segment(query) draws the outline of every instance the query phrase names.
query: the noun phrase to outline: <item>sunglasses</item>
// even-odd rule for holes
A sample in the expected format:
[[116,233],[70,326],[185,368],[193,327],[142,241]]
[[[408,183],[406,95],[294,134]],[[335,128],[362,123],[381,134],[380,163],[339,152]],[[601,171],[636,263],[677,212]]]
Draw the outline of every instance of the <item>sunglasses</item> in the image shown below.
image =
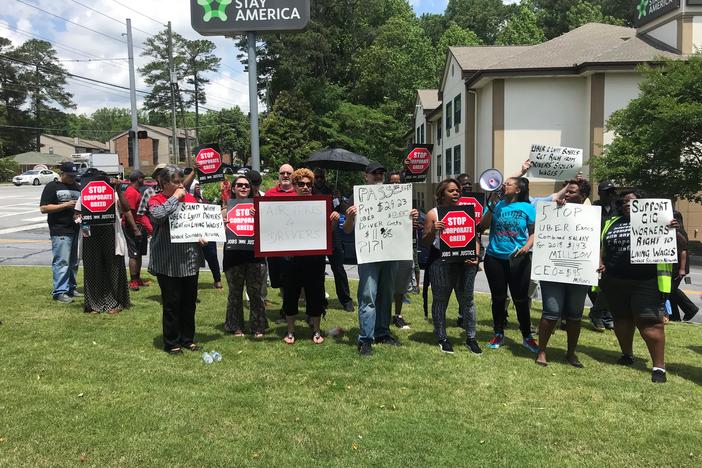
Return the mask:
[[304,182],[300,181],[296,183],[297,187],[301,188],[305,187],[310,188],[314,187],[312,182]]
[[250,188],[250,185],[246,183],[237,183],[235,184],[236,188]]

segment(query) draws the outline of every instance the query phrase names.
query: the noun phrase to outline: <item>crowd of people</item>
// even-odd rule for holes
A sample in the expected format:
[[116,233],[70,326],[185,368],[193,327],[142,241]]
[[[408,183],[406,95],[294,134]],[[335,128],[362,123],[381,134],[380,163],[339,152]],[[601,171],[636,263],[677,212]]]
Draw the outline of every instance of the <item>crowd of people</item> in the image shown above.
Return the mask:
[[[257,171],[244,170],[222,183],[220,200],[210,201],[204,197],[194,170],[186,172],[173,165],[158,165],[151,176],[158,185],[145,187],[145,174],[133,170],[126,187],[102,173],[89,174],[91,179],[113,184],[118,215],[112,224],[90,225],[81,221],[80,185],[75,181],[76,169],[70,162],[61,165],[61,180],[47,185],[39,202],[42,213],[47,213],[52,245],[53,299],[66,304],[84,295],[84,312],[115,314],[130,306],[129,291],[150,286],[150,281],[141,278],[142,256],[149,254],[148,272],[155,276],[161,291],[164,351],[174,354],[201,349],[194,337],[199,273],[206,260],[212,270],[215,288],[222,288],[222,272],[229,288],[223,329],[237,338],[249,332],[260,340],[270,328],[266,314],[268,287],[281,290],[281,320],[287,326],[283,341],[294,345],[299,301],[304,294],[306,316],[315,345],[325,342],[319,323],[327,310],[324,255],[257,258],[252,250],[224,250],[221,272],[214,242],[171,243],[169,218],[183,203],[221,203],[225,219],[228,199],[249,199],[259,196],[287,196],[332,195],[334,208],[328,220],[333,234],[333,249],[328,258],[334,277],[337,297],[344,311],[355,311],[346,273],[341,235],[353,233],[358,210],[352,199],[344,199],[326,185],[323,170],[295,169],[287,163],[279,167],[277,184],[265,193],[260,191],[262,179]],[[591,299],[590,319],[596,331],[613,328],[622,353],[617,364],[632,366],[634,330],[639,330],[652,358],[652,382],[665,382],[665,336],[666,304],[670,304],[672,320],[690,319],[698,310],[678,287],[689,271],[687,240],[681,215],[677,211],[671,226],[677,229],[678,257],[677,264],[642,265],[630,263],[630,201],[644,196],[639,190],[618,191],[611,181],[599,183],[596,203],[602,208],[600,287],[547,281],[540,282],[543,307],[537,330],[531,324],[531,299],[536,286],[530,275],[537,202],[590,204],[591,184],[581,176],[565,182],[561,190],[545,197],[531,197],[526,173],[530,163],[526,161],[519,172],[505,180],[497,196],[489,198],[477,229],[479,233],[490,232],[485,246],[477,235],[476,256],[460,262],[444,261],[440,253],[440,234],[447,226],[439,219],[438,208],[457,206],[462,195],[473,190],[467,174],[438,183],[433,207],[425,214],[413,207],[409,212],[417,242],[429,250],[424,277],[432,292],[431,312],[436,342],[443,353],[455,352],[447,333],[447,310],[452,292],[458,303],[458,324],[465,328],[465,345],[471,353],[483,353],[476,336],[477,321],[473,284],[480,269],[484,270],[490,288],[493,334],[486,347],[496,350],[504,345],[509,301],[513,302],[523,346],[535,355],[536,365],[548,366],[547,343],[560,322],[567,335],[566,363],[578,368],[584,367],[576,355],[586,297]],[[411,261],[380,261],[358,265],[358,354],[371,355],[375,344],[400,345],[390,328],[409,329],[401,311],[406,291],[419,283],[417,248]],[[388,171],[375,161],[365,168],[366,184],[402,183],[401,173]],[[83,295],[77,290],[76,274],[80,257],[85,267]],[[245,299],[251,312],[248,327],[244,315]],[[126,274],[124,257],[128,257],[129,281]]]

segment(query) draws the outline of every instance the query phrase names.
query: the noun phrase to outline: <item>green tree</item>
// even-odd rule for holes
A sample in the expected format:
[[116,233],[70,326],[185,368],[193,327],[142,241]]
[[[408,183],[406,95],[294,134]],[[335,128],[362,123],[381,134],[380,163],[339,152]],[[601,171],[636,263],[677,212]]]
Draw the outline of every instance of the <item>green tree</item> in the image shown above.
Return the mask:
[[[571,9],[579,3],[584,3],[583,1],[565,0],[532,0],[539,14],[540,23],[543,29],[547,39],[551,39],[571,30],[568,14]],[[619,24],[618,21],[622,20],[625,25],[632,25],[635,9],[635,3],[630,0],[591,0],[589,3],[600,8],[603,18],[600,22],[605,22],[613,24]],[[588,16],[592,14],[592,9],[587,6],[578,7],[580,11],[579,15]]]
[[118,134],[131,128],[131,110],[126,108],[104,107],[98,109],[89,116],[83,114],[79,115],[73,115],[69,120],[69,136],[74,136],[101,141],[105,141],[114,135]]
[[[168,58],[169,54],[167,30],[164,30],[146,39],[141,56],[153,59],[138,70],[142,75],[146,84],[151,87],[150,93],[144,98],[144,108],[148,111],[167,115],[171,114],[171,82]],[[173,53],[173,65],[178,82],[186,78],[187,71],[186,56],[177,52],[182,50],[185,39],[177,33],[172,33]],[[181,108],[184,102],[179,91],[176,95],[176,105]]]
[[195,112],[195,118],[196,138],[199,142],[199,132],[200,122],[199,105],[207,103],[206,96],[203,86],[211,81],[204,76],[209,72],[216,72],[219,68],[221,62],[221,58],[214,56],[215,45],[212,41],[206,40],[183,40],[181,53],[185,55],[185,67],[186,81],[193,89],[186,91],[191,95],[186,104],[187,109],[194,104]]
[[442,14],[434,14],[424,13],[419,18],[419,23],[422,28],[431,41],[434,47],[437,47],[442,36],[447,27],[447,22],[446,17]]
[[0,125],[7,125],[0,127],[0,156],[28,151],[31,147],[32,133],[26,129],[12,128],[15,127],[28,125],[28,116],[26,111],[23,107],[28,97],[28,90],[20,81],[19,77],[22,71],[21,64],[12,60],[17,58],[16,50],[9,39],[0,36],[0,55],[7,58],[0,59],[0,103]]
[[603,23],[617,25],[624,25],[625,21],[622,19],[615,18],[604,14],[600,5],[590,3],[586,1],[580,1],[572,6],[566,14],[569,30],[577,28],[588,23]]
[[6,182],[11,181],[14,176],[18,174],[20,169],[19,165],[13,158],[9,157],[0,157],[0,182]]
[[472,31],[463,28],[459,26],[454,22],[450,21],[446,29],[440,39],[437,47],[437,51],[440,59],[439,68],[442,68],[449,47],[460,46],[467,46],[480,45],[482,40]]
[[223,109],[219,111],[211,111],[204,114],[201,119],[200,138],[203,143],[218,143],[222,151],[236,156],[240,161],[245,163],[248,159],[250,155],[250,140],[249,121],[247,117],[238,106],[230,109]]
[[538,22],[538,16],[530,2],[522,2],[515,13],[513,13],[500,30],[497,36],[496,43],[500,45],[528,45],[537,44],[545,41],[545,34]]
[[513,6],[503,4],[502,0],[449,0],[445,13],[446,21],[453,21],[463,28],[475,32],[484,44],[494,44],[497,33],[502,25],[510,15],[513,10]]
[[689,61],[665,61],[663,66],[642,68],[645,77],[640,84],[640,94],[625,107],[613,113],[607,123],[607,128],[616,134],[611,144],[605,146],[603,155],[592,159],[595,177],[600,180],[612,179],[623,185],[642,188],[651,195],[675,199],[685,199],[697,202],[702,201],[702,148],[699,143],[702,138],[702,55],[698,53],[690,57]]

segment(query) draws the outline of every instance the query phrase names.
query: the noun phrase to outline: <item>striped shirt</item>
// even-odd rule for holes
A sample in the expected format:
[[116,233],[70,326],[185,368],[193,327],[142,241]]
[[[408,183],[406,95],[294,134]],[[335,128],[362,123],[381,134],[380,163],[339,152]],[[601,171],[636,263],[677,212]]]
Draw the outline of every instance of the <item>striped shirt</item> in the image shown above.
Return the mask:
[[[161,192],[150,197],[148,206],[150,214],[154,220],[153,233],[150,243],[149,272],[155,275],[163,275],[173,277],[185,277],[198,275],[200,266],[204,266],[204,258],[201,247],[198,243],[172,243],[170,239],[170,231],[169,216],[179,208],[179,200],[175,197],[166,198]],[[195,199],[190,194],[186,194],[183,203],[196,203]]]
[[161,191],[156,189],[158,187],[147,187],[142,194],[140,202],[136,210],[136,215],[141,216],[147,214],[149,206],[149,202],[150,198]]

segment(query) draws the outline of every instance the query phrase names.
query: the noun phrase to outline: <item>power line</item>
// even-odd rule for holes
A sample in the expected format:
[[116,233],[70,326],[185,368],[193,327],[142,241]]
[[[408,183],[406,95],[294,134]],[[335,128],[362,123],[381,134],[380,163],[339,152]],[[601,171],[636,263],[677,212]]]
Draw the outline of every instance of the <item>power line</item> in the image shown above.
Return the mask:
[[[126,23],[118,19],[108,15],[102,12],[83,3],[76,0],[69,0],[87,9],[95,12],[109,19],[119,23],[126,26]],[[132,29],[139,31],[145,34],[149,35],[152,34],[148,32],[132,26]]]
[[127,58],[91,58],[87,59],[60,59],[56,61],[63,62],[91,62],[114,61],[125,61],[129,59]]
[[165,23],[157,20],[139,11],[120,2],[116,0],[112,1],[125,8],[146,18],[162,26],[165,26]]

